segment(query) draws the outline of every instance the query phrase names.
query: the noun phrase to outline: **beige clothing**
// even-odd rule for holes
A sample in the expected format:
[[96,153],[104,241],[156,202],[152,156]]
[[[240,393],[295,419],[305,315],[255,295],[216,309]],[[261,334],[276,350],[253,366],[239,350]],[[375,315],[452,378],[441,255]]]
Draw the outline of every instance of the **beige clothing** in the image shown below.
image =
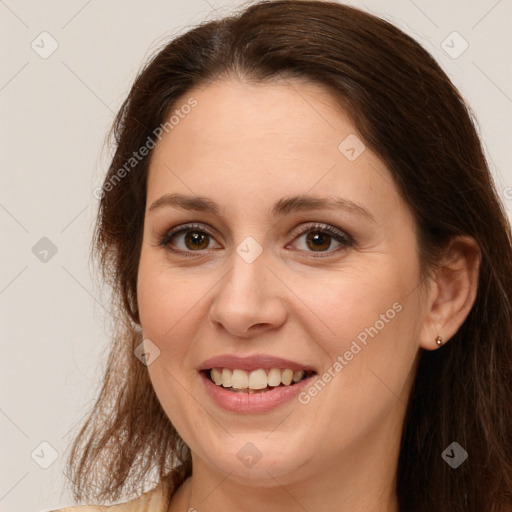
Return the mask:
[[168,507],[167,502],[167,495],[165,482],[160,482],[155,488],[130,501],[110,506],[90,505],[82,505],[69,507],[51,511],[49,512],[167,512]]

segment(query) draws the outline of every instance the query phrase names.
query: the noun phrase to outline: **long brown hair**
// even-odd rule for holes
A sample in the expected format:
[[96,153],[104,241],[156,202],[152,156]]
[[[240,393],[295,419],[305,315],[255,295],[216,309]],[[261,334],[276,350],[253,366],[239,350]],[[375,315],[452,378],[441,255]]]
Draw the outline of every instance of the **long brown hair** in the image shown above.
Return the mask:
[[[423,269],[433,269],[450,239],[463,233],[477,240],[482,256],[476,301],[465,321],[451,341],[437,351],[422,351],[403,430],[397,477],[397,490],[401,511],[502,512],[512,509],[512,305],[512,236],[467,105],[435,60],[413,39],[389,23],[357,9],[329,1],[281,0],[256,3],[229,17],[205,23],[174,39],[150,59],[135,81],[114,122],[115,151],[102,191],[92,249],[105,281],[112,287],[115,325],[102,388],[93,409],[73,444],[67,467],[76,500],[116,500],[141,491],[151,476],[168,482],[170,493],[191,473],[190,453],[164,412],[153,390],[146,368],[134,355],[134,348],[141,342],[136,287],[146,201],[146,184],[150,154],[132,167],[125,166],[179,105],[186,102],[192,88],[227,75],[257,82],[283,77],[299,77],[325,86],[340,101],[364,140],[389,168],[400,192],[413,211],[418,229],[418,253]],[[454,440],[468,452],[468,460],[453,470],[440,455]]]

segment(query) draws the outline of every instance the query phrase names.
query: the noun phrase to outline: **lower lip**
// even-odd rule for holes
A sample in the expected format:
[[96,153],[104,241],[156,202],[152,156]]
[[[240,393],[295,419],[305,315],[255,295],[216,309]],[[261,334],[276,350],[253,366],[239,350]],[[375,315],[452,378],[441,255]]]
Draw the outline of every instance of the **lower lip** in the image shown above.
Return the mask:
[[287,386],[278,386],[268,391],[256,393],[236,392],[229,391],[224,388],[213,383],[204,372],[200,372],[200,376],[204,383],[208,394],[219,406],[229,411],[243,413],[256,413],[269,411],[291,400],[299,394],[303,388],[311,383],[313,375],[293,385]]

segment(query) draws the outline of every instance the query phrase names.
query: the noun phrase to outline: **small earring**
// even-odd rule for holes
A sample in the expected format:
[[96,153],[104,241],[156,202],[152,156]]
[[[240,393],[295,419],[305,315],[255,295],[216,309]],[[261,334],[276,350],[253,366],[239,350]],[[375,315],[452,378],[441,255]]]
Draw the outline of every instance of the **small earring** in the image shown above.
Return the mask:
[[443,344],[443,340],[441,336],[437,336],[435,339],[436,342],[438,346],[441,346]]

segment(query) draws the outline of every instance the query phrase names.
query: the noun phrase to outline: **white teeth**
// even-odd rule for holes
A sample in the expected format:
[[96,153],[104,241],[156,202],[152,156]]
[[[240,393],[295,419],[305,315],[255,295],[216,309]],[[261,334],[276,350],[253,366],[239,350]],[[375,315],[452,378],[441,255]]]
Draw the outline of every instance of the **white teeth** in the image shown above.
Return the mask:
[[280,385],[281,383],[281,371],[282,370],[273,368],[269,372],[267,378],[268,382],[268,386],[275,387]]
[[282,384],[286,385],[290,385],[293,379],[293,371],[289,369],[287,369],[282,372],[282,378],[281,380]]
[[267,387],[268,383],[266,371],[263,369],[259,369],[251,372],[249,376],[248,387],[251,389],[263,389]]
[[222,373],[217,368],[213,368],[215,369],[212,369],[210,374],[212,378],[216,385],[222,385]]
[[231,387],[235,389],[245,389],[249,387],[249,380],[246,372],[242,370],[235,369],[232,373],[231,380]]
[[210,377],[216,385],[226,388],[240,389],[257,390],[262,390],[268,387],[276,387],[282,384],[287,386],[300,381],[305,377],[306,373],[304,370],[300,370],[294,371],[290,369],[283,369],[273,368],[269,370],[261,369],[254,370],[249,373],[247,371],[238,369],[231,370],[226,368],[214,368],[210,370]]
[[231,387],[231,382],[232,372],[228,369],[224,368],[223,370],[222,368],[222,377],[221,375],[222,381],[222,386],[225,387]]

